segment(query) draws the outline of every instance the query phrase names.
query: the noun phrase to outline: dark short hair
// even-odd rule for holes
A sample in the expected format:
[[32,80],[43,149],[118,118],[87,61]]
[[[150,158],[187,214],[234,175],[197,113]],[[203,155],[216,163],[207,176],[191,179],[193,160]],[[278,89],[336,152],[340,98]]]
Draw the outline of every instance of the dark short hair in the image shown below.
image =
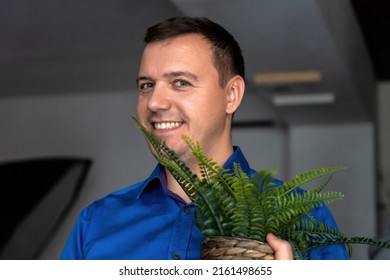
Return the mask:
[[150,43],[169,39],[183,35],[192,34],[197,34],[201,35],[209,41],[212,45],[213,57],[212,56],[213,63],[219,74],[219,83],[221,87],[225,86],[229,79],[234,75],[240,75],[245,80],[245,67],[241,49],[234,37],[220,25],[204,17],[192,17],[184,16],[182,17],[173,17],[152,26],[147,29],[144,39],[147,44]]

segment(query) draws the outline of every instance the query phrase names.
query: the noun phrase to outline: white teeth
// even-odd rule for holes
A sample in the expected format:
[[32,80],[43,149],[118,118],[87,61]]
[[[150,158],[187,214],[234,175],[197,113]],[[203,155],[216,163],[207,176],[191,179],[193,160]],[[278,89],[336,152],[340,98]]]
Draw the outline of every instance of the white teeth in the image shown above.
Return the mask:
[[183,122],[166,122],[162,123],[154,123],[154,128],[158,130],[171,129],[179,127],[182,123]]

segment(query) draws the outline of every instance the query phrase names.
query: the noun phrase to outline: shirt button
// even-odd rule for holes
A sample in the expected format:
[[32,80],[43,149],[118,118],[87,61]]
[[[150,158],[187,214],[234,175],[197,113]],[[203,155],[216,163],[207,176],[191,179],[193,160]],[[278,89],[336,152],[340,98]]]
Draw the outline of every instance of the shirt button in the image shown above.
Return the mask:
[[173,259],[178,260],[181,258],[180,253],[176,252],[172,254]]
[[185,207],[184,208],[184,212],[187,214],[191,213],[190,212],[190,208],[187,206]]

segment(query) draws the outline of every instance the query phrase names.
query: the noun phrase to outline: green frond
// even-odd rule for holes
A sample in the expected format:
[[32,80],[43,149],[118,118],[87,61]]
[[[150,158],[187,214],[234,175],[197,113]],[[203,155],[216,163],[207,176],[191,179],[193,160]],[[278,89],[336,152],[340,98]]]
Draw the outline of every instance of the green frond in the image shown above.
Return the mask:
[[199,180],[196,174],[193,174],[183,161],[176,155],[174,151],[169,148],[163,141],[146,129],[137,119],[133,117],[137,124],[139,128],[144,134],[147,138],[157,153],[159,162],[164,166],[170,171],[172,175],[178,182],[190,199],[192,200],[196,199],[194,189],[198,183]]
[[220,166],[214,161],[206,156],[203,149],[199,143],[194,143],[188,136],[184,135],[183,140],[188,146],[191,150],[193,155],[194,155],[198,162],[199,168],[203,179],[206,179],[210,184],[214,181],[220,182],[227,191],[231,192],[231,188],[228,179],[230,178],[227,176],[223,176],[227,171]]
[[[285,188],[287,193],[293,191],[298,188],[302,188],[303,186],[304,185],[315,180],[316,179],[332,174],[338,171],[346,169],[344,166],[334,166],[336,167],[332,167],[317,169],[311,171],[307,171],[301,174],[297,175],[292,179],[285,181],[283,185]],[[328,183],[330,179],[324,181],[327,183],[322,185],[320,186],[322,187],[317,190],[322,190],[323,187]]]
[[213,229],[218,231],[220,235],[226,235],[226,229],[229,229],[229,225],[225,207],[220,199],[220,198],[224,196],[216,196],[215,193],[221,193],[221,190],[219,190],[219,184],[215,184],[210,186],[207,181],[203,181],[196,189],[197,197],[193,202],[200,215],[198,219],[199,226],[205,230]]
[[260,194],[264,194],[269,191],[271,191],[275,188],[274,177],[276,174],[276,170],[258,170],[252,177],[251,175],[251,179],[256,186]]
[[256,199],[257,193],[255,187],[252,182],[248,175],[242,170],[239,164],[235,164],[233,169],[235,177],[233,177],[232,188],[236,202],[232,218],[234,225],[232,232],[233,236],[243,237],[247,237],[255,234],[252,232],[253,224],[258,221],[254,218],[254,208],[257,203]]

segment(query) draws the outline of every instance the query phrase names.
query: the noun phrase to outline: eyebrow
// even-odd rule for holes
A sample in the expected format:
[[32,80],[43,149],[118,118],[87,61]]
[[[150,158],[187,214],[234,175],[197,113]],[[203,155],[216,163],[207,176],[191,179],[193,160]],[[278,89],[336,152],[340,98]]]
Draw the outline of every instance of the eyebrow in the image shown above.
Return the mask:
[[[186,71],[171,71],[173,72],[169,72],[162,75],[167,78],[178,77],[185,77],[194,81],[198,81],[198,76],[195,75],[190,72]],[[154,79],[149,76],[138,76],[136,80],[136,84],[138,85],[140,80],[148,80],[153,81]]]
[[173,71],[168,73],[167,73],[162,76],[167,77],[185,77],[195,81],[198,81],[198,76],[197,76],[190,72],[186,71]]
[[140,76],[136,78],[136,84],[138,85],[141,80],[151,80],[153,79],[147,76]]

